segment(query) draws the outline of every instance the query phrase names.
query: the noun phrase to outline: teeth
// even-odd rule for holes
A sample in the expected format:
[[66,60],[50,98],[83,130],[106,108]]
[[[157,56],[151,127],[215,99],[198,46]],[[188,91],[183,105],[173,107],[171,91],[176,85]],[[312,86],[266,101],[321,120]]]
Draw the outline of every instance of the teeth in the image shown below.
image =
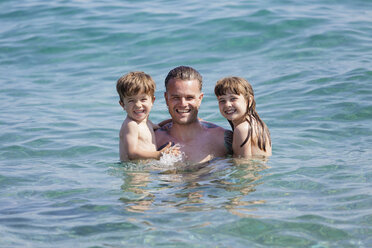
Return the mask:
[[227,114],[231,114],[235,112],[235,110],[231,109],[224,112]]
[[177,112],[182,113],[187,113],[191,110],[177,110]]

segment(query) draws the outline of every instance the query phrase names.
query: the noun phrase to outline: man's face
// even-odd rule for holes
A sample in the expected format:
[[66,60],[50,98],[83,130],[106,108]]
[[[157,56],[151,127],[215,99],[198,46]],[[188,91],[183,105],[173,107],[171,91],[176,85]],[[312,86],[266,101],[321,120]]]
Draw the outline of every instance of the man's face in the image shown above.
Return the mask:
[[186,125],[194,122],[197,120],[198,110],[200,106],[203,96],[199,89],[199,82],[196,80],[183,80],[171,78],[168,83],[167,90],[165,93],[165,97],[168,108],[173,122],[182,125]]

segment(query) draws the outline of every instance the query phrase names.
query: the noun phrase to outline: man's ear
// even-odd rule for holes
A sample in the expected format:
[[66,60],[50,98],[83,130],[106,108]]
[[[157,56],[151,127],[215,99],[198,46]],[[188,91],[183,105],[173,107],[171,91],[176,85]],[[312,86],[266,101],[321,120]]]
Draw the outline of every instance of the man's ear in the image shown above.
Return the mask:
[[199,102],[198,105],[198,109],[201,105],[201,104],[204,94],[201,92],[198,98]]
[[154,102],[156,98],[157,97],[153,96],[152,103],[154,103]]
[[164,92],[164,97],[166,101],[166,105],[168,106],[168,99],[167,92]]
[[202,101],[204,94],[201,92],[199,96],[199,100]]

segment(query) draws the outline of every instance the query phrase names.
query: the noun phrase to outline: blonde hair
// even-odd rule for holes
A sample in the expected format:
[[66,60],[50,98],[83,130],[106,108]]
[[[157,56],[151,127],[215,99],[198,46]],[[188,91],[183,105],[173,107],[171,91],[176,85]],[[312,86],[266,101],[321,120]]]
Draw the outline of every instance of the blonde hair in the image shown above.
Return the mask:
[[116,85],[116,89],[119,95],[121,103],[122,101],[123,103],[124,98],[130,96],[136,95],[142,93],[149,95],[154,98],[154,94],[156,86],[154,81],[151,77],[151,76],[143,72],[137,71],[133,72],[130,72],[123,76],[119,78]]
[[[249,124],[249,130],[248,135],[246,139],[241,146],[243,146],[246,142],[252,135],[252,120],[256,120],[257,124],[257,141],[259,149],[266,151],[266,146],[267,138],[271,147],[271,142],[270,133],[265,123],[261,119],[258,114],[256,110],[256,103],[254,97],[254,93],[253,89],[251,85],[248,81],[243,78],[239,77],[226,77],[217,81],[214,91],[216,96],[221,96],[230,93],[238,95],[242,95],[245,99],[247,103],[246,119]],[[234,127],[231,121],[229,121],[230,125],[234,130]]]

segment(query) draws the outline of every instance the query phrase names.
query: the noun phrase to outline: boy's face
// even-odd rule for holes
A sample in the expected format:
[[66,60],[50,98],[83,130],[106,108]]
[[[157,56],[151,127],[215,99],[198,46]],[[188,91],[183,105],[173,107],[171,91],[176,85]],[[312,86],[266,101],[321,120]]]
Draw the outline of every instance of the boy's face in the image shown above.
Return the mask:
[[127,113],[128,117],[138,123],[143,121],[144,120],[148,117],[154,102],[155,98],[151,96],[144,93],[141,93],[141,94],[130,96],[125,97],[123,102],[119,101],[120,104]]

